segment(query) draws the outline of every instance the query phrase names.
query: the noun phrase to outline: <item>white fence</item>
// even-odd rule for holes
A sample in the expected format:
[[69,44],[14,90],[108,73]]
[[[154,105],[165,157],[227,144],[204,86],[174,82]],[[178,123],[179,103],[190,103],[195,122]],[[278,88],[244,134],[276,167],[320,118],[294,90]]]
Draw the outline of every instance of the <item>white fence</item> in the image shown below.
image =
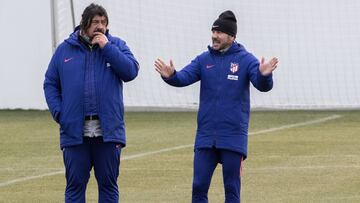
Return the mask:
[[[360,108],[360,12],[360,0],[298,0],[290,1],[284,0],[268,1],[254,0],[250,1],[240,0],[217,1],[213,0],[185,0],[179,1],[157,0],[148,1],[134,0],[124,1],[104,0],[95,2],[104,6],[108,10],[110,32],[126,41],[140,63],[141,68],[137,79],[125,85],[124,93],[125,105],[129,107],[197,108],[199,93],[199,83],[185,88],[174,88],[165,84],[154,70],[153,61],[159,57],[166,60],[173,59],[176,67],[180,69],[208,47],[211,35],[210,28],[213,22],[222,11],[230,9],[234,12],[238,20],[238,31],[237,40],[256,56],[269,58],[276,55],[281,62],[274,75],[274,87],[271,92],[261,93],[252,89],[252,107],[279,108],[303,108],[307,109],[328,108]],[[26,108],[45,109],[46,105],[43,98],[42,83],[47,64],[51,57],[52,21],[54,30],[53,37],[58,45],[73,30],[72,16],[79,23],[83,9],[92,1],[85,0],[73,1],[74,17],[71,11],[70,0],[53,1],[54,12],[52,19],[51,3],[47,1],[26,2],[1,0],[6,6],[0,8],[0,23],[5,32],[0,32],[0,39],[5,42],[0,48],[1,63],[0,72],[0,108]]]

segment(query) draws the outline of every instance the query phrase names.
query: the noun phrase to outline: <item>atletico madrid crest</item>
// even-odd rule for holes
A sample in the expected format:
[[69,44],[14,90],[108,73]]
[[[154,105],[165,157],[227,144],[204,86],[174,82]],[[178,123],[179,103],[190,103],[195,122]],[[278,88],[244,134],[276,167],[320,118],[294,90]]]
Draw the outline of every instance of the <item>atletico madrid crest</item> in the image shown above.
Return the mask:
[[230,70],[233,74],[238,71],[239,66],[238,63],[231,63],[230,66]]

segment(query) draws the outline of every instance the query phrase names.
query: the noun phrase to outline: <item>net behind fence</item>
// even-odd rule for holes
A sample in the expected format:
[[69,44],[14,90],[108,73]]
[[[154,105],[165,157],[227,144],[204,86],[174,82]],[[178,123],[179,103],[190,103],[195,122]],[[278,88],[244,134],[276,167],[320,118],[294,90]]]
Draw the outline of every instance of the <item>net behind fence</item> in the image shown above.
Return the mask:
[[[236,0],[226,1],[204,0],[193,0],[171,1],[161,0],[143,1],[139,0],[123,1],[116,1],[106,0],[95,2],[103,5],[107,9],[109,17],[109,28],[111,33],[125,40],[140,63],[141,68],[137,80],[124,84],[124,97],[126,106],[147,108],[151,107],[164,108],[194,108],[198,107],[199,83],[183,88],[177,88],[169,86],[163,82],[154,68],[154,62],[157,57],[164,59],[167,63],[171,58],[175,63],[175,68],[179,70],[204,51],[211,42],[211,25],[222,11],[230,9],[235,13],[238,21],[238,28],[237,41],[245,46],[251,52],[259,58],[263,56],[268,59],[273,56],[277,56],[281,62],[274,74],[274,87],[272,91],[267,93],[261,93],[252,88],[251,93],[252,107],[303,109],[330,108],[360,108],[360,21],[360,1],[354,0],[320,0],[268,1],[254,0],[250,1]],[[70,1],[60,0],[54,2],[55,36],[57,45],[72,31],[72,17],[79,25],[82,10],[93,1],[83,0],[75,1],[73,6],[74,16],[72,14]]]

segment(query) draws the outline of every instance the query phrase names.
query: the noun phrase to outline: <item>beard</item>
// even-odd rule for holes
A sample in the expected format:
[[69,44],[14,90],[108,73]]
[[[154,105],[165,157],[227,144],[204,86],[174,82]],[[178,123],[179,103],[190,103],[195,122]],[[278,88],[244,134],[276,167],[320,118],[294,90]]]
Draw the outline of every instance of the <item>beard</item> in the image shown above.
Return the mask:
[[[221,40],[214,38],[212,38],[213,48],[214,49],[220,51],[226,49],[231,46],[232,42],[233,41],[224,41],[222,42]],[[218,46],[217,48],[214,47],[215,43],[217,47]]]
[[[95,32],[99,32],[103,34],[105,34],[105,30],[100,28],[98,28],[93,31]],[[90,41],[94,40],[93,39],[96,35],[93,33],[91,37],[89,37]]]
[[212,42],[213,44],[216,43],[221,43],[218,39],[214,38],[212,38]]
[[100,33],[105,34],[105,30],[100,28],[98,28],[93,32],[102,32]]
[[220,40],[213,38],[212,41],[213,46],[212,47],[216,50],[220,50],[225,48],[225,44],[220,41]]

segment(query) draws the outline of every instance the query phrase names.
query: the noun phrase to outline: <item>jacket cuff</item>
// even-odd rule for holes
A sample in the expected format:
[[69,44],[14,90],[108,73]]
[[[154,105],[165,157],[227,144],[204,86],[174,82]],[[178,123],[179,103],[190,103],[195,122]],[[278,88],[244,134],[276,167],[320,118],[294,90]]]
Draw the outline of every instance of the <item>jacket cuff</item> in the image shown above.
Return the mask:
[[53,114],[53,119],[58,123],[60,123],[60,109],[56,109],[54,110],[52,116]]
[[167,82],[168,81],[174,80],[174,78],[178,77],[176,75],[177,71],[175,69],[174,72],[175,73],[171,74],[173,75],[168,78],[164,78],[166,77],[161,76],[162,79]]
[[258,72],[257,76],[258,74],[258,79],[262,81],[265,81],[273,79],[272,78],[272,73],[267,76],[263,76],[260,71],[258,67]]
[[111,46],[112,46],[110,41],[108,41],[102,49],[102,51],[106,53],[110,51],[111,50]]

